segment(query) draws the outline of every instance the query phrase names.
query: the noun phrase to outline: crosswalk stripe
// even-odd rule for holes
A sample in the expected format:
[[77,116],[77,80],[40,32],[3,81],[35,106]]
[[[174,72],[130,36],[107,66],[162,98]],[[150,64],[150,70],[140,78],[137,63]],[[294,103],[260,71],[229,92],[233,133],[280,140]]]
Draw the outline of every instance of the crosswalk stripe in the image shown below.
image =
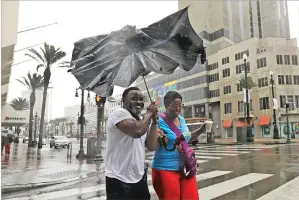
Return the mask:
[[200,189],[199,190],[200,198],[206,200],[208,200],[216,198],[223,195],[241,188],[251,184],[270,177],[274,175],[272,174],[252,173],[245,175],[235,178],[216,184]]
[[299,176],[292,180],[282,185],[274,190],[259,198],[256,200],[271,200],[275,199],[280,200],[298,200],[299,196]]
[[214,149],[218,150],[219,149],[229,149],[236,150],[234,149],[239,150],[246,150],[251,151],[262,150],[262,148],[260,147],[238,147],[232,146],[234,147],[230,146],[225,146],[221,147],[211,148],[206,148],[206,150]]
[[195,155],[213,155],[220,156],[218,155],[223,156],[236,156],[240,154],[234,154],[220,153],[210,153],[212,152],[204,153],[199,153],[195,152]]
[[198,159],[200,158],[207,159],[211,159],[211,160],[215,159],[219,160],[217,159],[221,159],[224,157],[210,156],[206,156],[196,155],[197,160]]

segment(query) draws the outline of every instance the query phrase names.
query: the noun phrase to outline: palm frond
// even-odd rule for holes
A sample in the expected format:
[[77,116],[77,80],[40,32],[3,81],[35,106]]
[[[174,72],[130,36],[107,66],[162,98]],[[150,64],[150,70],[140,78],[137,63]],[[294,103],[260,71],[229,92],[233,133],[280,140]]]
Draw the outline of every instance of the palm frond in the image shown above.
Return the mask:
[[30,54],[26,53],[25,52],[25,56],[27,56],[33,59],[38,62],[40,62],[37,58]]
[[29,108],[29,103],[26,99],[26,98],[19,97],[14,99],[10,102],[10,105],[16,110],[25,110]]
[[44,67],[44,64],[38,64],[36,68],[37,72],[40,67]]
[[45,62],[43,58],[40,53],[35,50],[35,49],[32,48],[28,50],[30,52],[38,58],[41,60],[39,62],[45,63]]

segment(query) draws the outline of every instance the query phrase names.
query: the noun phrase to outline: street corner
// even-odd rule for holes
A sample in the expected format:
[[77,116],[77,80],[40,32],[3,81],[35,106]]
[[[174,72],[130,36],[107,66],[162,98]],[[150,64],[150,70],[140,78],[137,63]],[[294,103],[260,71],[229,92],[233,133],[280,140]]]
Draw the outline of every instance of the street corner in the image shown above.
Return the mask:
[[51,169],[35,170],[22,172],[6,174],[2,179],[2,183],[1,185],[3,193],[30,189],[37,188],[54,185],[56,184],[65,183],[85,178],[94,174],[93,171],[85,169],[85,170],[80,169],[76,168],[49,168]]

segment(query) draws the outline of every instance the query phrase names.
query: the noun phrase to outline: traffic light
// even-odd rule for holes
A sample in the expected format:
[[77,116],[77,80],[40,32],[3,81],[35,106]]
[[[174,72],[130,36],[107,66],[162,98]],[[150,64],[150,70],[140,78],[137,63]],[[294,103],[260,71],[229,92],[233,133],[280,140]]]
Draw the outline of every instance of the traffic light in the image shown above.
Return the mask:
[[96,95],[96,99],[95,97],[96,103],[97,105],[100,104],[101,97],[98,95]]

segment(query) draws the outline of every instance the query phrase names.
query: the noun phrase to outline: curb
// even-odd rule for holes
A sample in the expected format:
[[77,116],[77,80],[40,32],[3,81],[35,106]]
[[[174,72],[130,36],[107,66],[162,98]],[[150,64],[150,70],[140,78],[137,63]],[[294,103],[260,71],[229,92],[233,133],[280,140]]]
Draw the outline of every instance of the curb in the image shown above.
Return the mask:
[[24,190],[33,189],[35,189],[43,187],[50,186],[63,183],[66,183],[78,180],[82,178],[86,178],[89,176],[87,175],[83,175],[83,176],[72,178],[61,180],[48,182],[36,183],[29,184],[15,185],[11,185],[1,186],[1,192],[3,193],[16,192]]

